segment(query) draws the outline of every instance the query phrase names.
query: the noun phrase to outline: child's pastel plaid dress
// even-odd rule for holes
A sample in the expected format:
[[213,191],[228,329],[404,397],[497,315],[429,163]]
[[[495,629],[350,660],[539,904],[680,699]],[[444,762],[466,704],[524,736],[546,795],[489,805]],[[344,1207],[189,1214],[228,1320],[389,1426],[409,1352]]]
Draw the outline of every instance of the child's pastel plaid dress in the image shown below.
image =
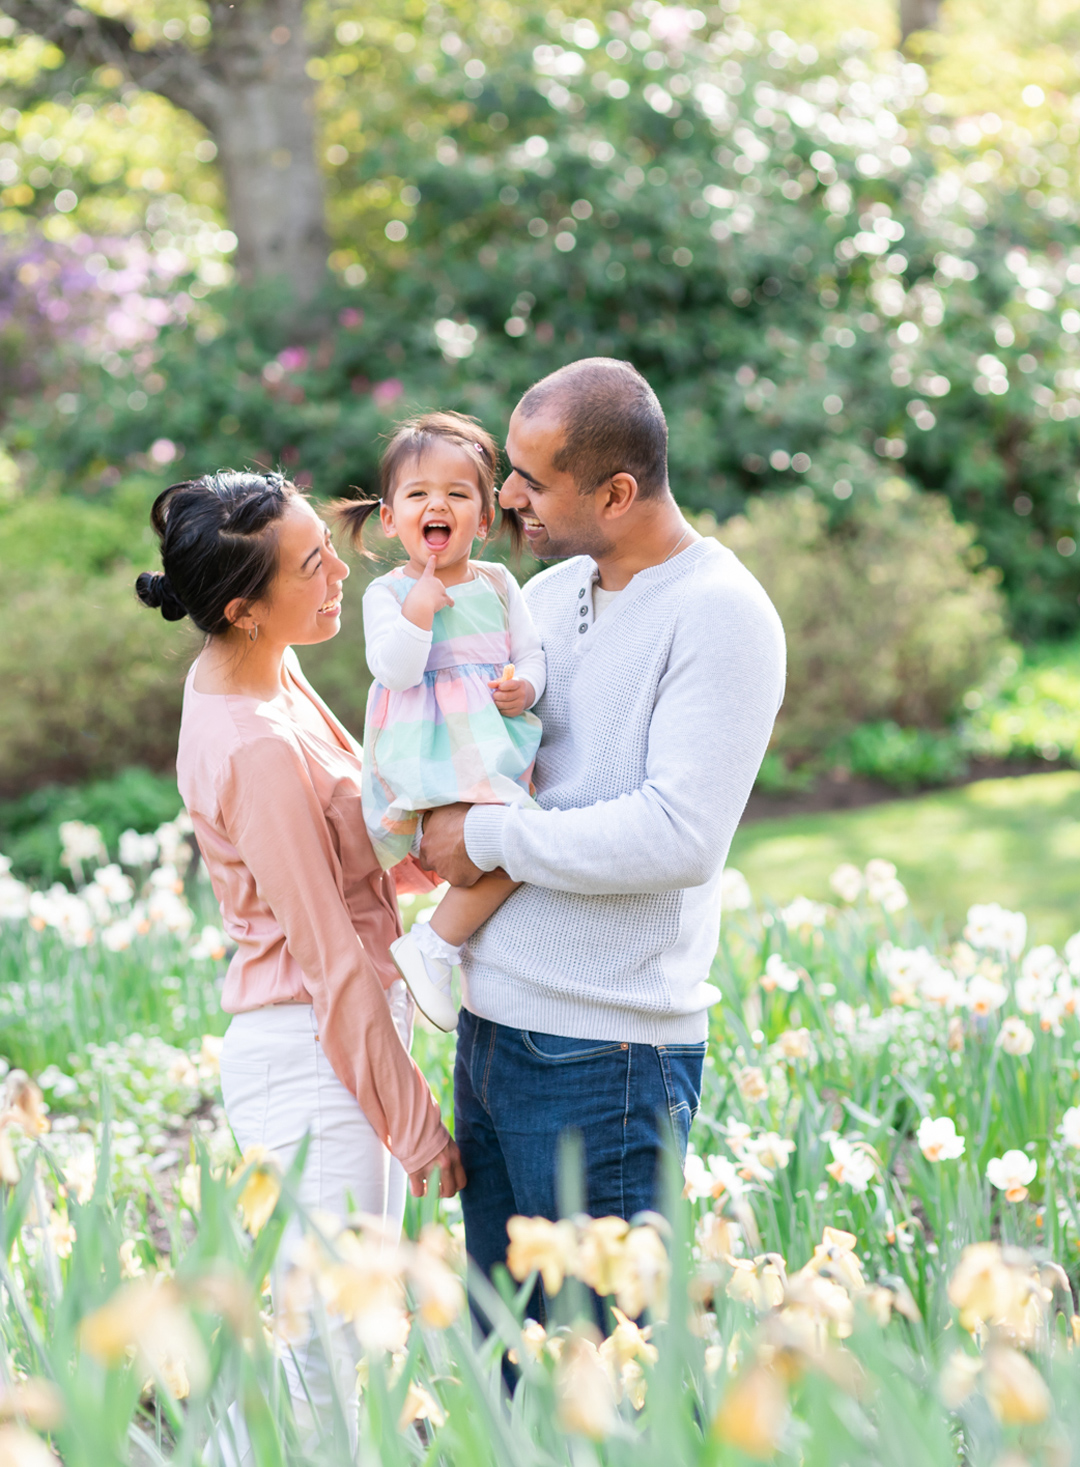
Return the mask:
[[[539,719],[530,711],[509,720],[497,711],[489,682],[501,678],[505,664],[514,661],[508,619],[508,597],[502,568],[473,563],[474,579],[448,588],[455,604],[434,614],[430,652],[423,675],[418,684],[395,692],[376,680],[370,689],[366,712],[362,790],[363,815],[376,854],[384,870],[400,862],[413,848],[420,812],[457,802],[532,805],[531,777],[542,730]],[[391,588],[400,604],[417,583],[399,567],[372,584]]]

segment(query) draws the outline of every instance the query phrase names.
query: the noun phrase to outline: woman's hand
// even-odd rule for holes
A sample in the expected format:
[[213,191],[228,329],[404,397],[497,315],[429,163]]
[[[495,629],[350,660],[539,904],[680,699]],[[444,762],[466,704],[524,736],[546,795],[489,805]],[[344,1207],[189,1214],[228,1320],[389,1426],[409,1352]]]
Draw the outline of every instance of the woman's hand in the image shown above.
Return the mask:
[[457,1144],[451,1139],[440,1153],[425,1169],[409,1174],[410,1189],[414,1197],[426,1196],[429,1175],[436,1167],[440,1170],[439,1193],[441,1198],[446,1199],[453,1197],[466,1186],[466,1178]]
[[442,609],[453,606],[454,602],[435,573],[437,558],[433,553],[429,558],[423,574],[402,603],[402,613],[410,622],[424,630],[431,630],[435,614]]
[[495,706],[503,717],[510,718],[518,717],[526,711],[535,700],[535,690],[529,681],[517,678],[506,681],[498,680],[489,682],[489,686],[494,690],[493,695]]

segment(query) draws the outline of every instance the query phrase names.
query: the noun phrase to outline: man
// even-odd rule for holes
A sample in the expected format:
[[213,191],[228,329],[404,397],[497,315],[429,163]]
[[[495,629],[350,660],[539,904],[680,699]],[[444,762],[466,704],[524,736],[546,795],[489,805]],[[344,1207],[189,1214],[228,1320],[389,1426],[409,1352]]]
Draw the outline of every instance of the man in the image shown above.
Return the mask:
[[486,1272],[506,1258],[508,1219],[515,1214],[557,1216],[559,1137],[571,1128],[582,1136],[588,1211],[627,1217],[657,1205],[659,1153],[666,1145],[683,1155],[700,1094],[709,1007],[720,995],[707,980],[719,937],[721,876],[728,849],[766,749],[784,685],[784,642],[779,618],[761,587],[729,551],[685,522],[667,484],[667,425],[653,389],[629,363],[596,357],[567,365],[529,389],[512,415],[506,447],[512,470],[499,495],[503,509],[518,511],[533,555],[562,562],[535,577],[524,590],[548,657],[547,690],[536,708],[545,728],[535,771],[540,810],[455,805],[426,814],[421,861],[460,885],[498,867],[523,884],[471,940],[466,951],[455,1079],[456,1135],[468,1181],[462,1197],[468,1252]]

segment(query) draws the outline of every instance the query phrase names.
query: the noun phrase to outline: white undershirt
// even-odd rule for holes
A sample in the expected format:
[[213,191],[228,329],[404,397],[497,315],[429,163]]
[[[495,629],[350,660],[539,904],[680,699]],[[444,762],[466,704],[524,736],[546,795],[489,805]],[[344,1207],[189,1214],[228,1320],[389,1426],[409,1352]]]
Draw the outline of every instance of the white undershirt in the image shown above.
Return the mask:
[[605,611],[624,588],[617,590],[606,590],[596,583],[593,588],[593,599],[594,621]]

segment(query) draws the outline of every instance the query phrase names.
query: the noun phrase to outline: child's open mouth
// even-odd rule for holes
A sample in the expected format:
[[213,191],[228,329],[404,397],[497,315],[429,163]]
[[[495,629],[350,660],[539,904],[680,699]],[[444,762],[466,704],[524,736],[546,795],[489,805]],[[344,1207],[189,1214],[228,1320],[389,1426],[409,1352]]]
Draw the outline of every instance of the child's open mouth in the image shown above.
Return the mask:
[[423,537],[426,545],[434,551],[438,551],[446,547],[451,536],[451,531],[448,524],[441,522],[431,522],[423,527]]

